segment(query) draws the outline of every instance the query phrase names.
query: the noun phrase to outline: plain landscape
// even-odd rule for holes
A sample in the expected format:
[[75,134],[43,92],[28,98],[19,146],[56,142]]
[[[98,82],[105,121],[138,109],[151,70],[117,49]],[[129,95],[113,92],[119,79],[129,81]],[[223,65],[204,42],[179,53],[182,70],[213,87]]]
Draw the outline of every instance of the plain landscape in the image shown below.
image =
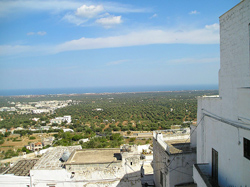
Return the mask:
[[[152,138],[144,137],[138,137],[138,133],[151,132],[155,130],[169,129],[174,125],[178,125],[182,127],[189,127],[189,125],[196,122],[197,104],[197,97],[204,95],[214,95],[219,92],[216,90],[207,90],[203,91],[179,91],[159,92],[129,93],[110,93],[88,94],[52,95],[46,95],[12,96],[0,98],[0,106],[3,110],[0,114],[1,118],[0,127],[6,131],[5,135],[1,135],[1,145],[0,147],[2,159],[11,157],[21,155],[23,151],[32,152],[24,147],[35,142],[42,142],[43,139],[51,136],[55,138],[53,143],[44,147],[57,146],[61,145],[66,146],[81,144],[83,148],[99,148],[118,147],[124,143],[138,145],[152,143]],[[34,114],[38,109],[33,110],[33,114],[28,107],[36,107],[37,103],[52,102],[60,103],[69,103],[65,106],[45,113],[46,106],[39,105],[41,113]],[[52,121],[51,120],[61,116],[72,116],[70,124],[65,121],[59,124]],[[79,142],[80,139],[88,139],[88,142]],[[68,132],[64,132],[63,129],[72,129]]]

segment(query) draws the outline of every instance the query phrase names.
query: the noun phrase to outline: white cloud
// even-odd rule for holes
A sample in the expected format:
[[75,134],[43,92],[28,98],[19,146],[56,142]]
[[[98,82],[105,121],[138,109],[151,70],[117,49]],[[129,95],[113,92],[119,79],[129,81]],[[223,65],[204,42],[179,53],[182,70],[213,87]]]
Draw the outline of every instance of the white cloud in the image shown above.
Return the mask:
[[76,17],[75,15],[71,14],[67,14],[61,19],[64,20],[70,23],[76,24],[78,26],[88,21],[88,19]]
[[[22,47],[26,50],[30,50],[30,49],[47,53],[58,53],[66,51],[93,49],[110,48],[132,46],[148,45],[155,44],[219,44],[219,30],[215,28],[217,28],[216,24],[212,25],[206,25],[205,28],[199,29],[178,31],[178,29],[174,30],[143,30],[129,33],[125,35],[113,36],[108,37],[90,38],[81,38],[76,40],[68,41],[58,45],[54,46],[33,47],[27,48],[24,46],[17,46],[19,52],[22,52]],[[16,46],[0,46],[0,50],[2,55],[14,53],[16,51],[11,49]]]
[[[81,7],[77,8],[77,10],[73,13],[68,13],[61,19],[71,23],[76,24],[78,26],[82,25],[82,24],[87,22],[93,18],[96,17],[104,16],[103,15],[99,15],[104,11],[104,9],[102,5],[93,6],[95,5],[86,6],[88,5],[82,5]],[[107,15],[109,15],[108,12]]]
[[54,13],[57,13],[68,10],[75,10],[83,4],[79,1],[72,1],[63,0],[61,1],[57,0],[51,1],[53,0],[20,0],[18,1],[0,1],[0,17],[6,16],[9,14],[17,13],[20,12],[24,12],[26,13],[34,11],[50,11]]
[[214,57],[216,58],[187,58],[177,59],[169,60],[168,63],[181,64],[188,64],[203,63],[215,63],[220,61],[220,58],[218,57]]
[[36,34],[34,32],[30,32],[26,34],[28,35],[28,36]]
[[181,31],[181,32],[173,30],[144,30],[130,33],[126,35],[114,36],[107,37],[101,38],[82,38],[75,40],[69,41],[59,45],[55,48],[55,52],[58,52],[74,50],[96,49],[101,48],[112,48],[116,47],[135,46],[143,45],[158,44],[173,44],[177,43],[186,44],[219,44],[219,34],[218,30],[214,30],[207,26],[206,28],[200,29]]
[[43,36],[47,34],[45,31],[41,31],[37,32],[37,35]]
[[200,14],[201,13],[196,10],[195,10],[188,13],[192,15],[196,14]]
[[150,12],[152,11],[151,8],[137,8],[130,5],[123,4],[114,2],[103,2],[103,6],[104,8],[107,12],[116,13],[139,13]]
[[102,12],[104,11],[104,9],[102,5],[96,5],[98,6],[90,5],[91,6],[84,5],[80,6],[82,7],[77,8],[76,13],[74,13],[78,16],[88,18],[92,18],[96,16]]
[[115,61],[107,63],[106,65],[109,66],[121,64],[128,61],[129,60],[117,60],[119,61]]
[[205,28],[207,29],[216,31],[219,30],[220,27],[218,23],[217,23],[210,25],[206,25]]
[[32,47],[30,46],[14,45],[16,46],[10,45],[1,45],[0,48],[0,56],[14,55],[19,54],[25,53],[31,51],[32,49]]
[[103,26],[108,28],[114,25],[122,23],[122,21],[121,16],[109,16],[107,17],[101,18],[96,20],[96,23],[103,25]]
[[91,1],[86,0],[85,2],[84,0],[84,6],[82,1],[78,0],[70,1],[72,0],[23,0],[11,1],[5,0],[7,1],[0,1],[0,17],[2,17],[6,16],[10,14],[14,14],[19,12],[26,13],[42,11],[48,11],[52,13],[59,13],[69,11],[75,11],[75,14],[76,12],[78,16],[92,16],[99,12],[104,10],[111,13],[134,13],[151,12],[151,8],[137,8],[133,6],[125,4],[113,2],[104,2],[100,5],[95,4]]
[[38,31],[37,33],[33,32],[30,32],[26,34],[29,36],[34,35],[38,35],[43,36],[47,34],[45,31]]
[[153,15],[149,18],[151,19],[159,16],[156,14]]
[[[85,0],[83,5],[83,2],[79,0],[69,1],[71,0],[15,0],[11,1],[0,1],[0,18],[5,17],[10,15],[21,14],[21,15],[28,14],[34,14],[37,12],[46,12],[54,14],[59,14],[60,18],[65,21],[75,24],[78,26],[88,21],[91,21],[91,18],[99,18],[106,12],[107,14],[112,13],[136,13],[149,12],[152,10],[149,8],[138,8],[131,5],[113,2],[102,2],[98,4],[89,0]],[[110,18],[96,21],[106,27],[110,27],[115,24],[121,23],[121,20],[118,16],[117,18],[113,17],[108,17]],[[88,24],[93,26],[93,23]],[[111,24],[107,24],[108,21]]]

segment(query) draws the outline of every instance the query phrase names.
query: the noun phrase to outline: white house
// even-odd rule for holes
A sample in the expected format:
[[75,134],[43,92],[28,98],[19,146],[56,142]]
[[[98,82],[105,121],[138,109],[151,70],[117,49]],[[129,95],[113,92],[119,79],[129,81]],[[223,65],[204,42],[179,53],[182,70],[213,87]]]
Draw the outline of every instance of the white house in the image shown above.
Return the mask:
[[30,143],[29,146],[26,146],[27,149],[34,151],[38,151],[42,149],[43,147],[42,143],[40,142],[36,142],[38,143]]
[[193,183],[193,177],[192,179],[193,171],[193,166],[196,162],[196,147],[193,147],[190,141],[190,131],[187,127],[186,129],[176,129],[168,130],[154,131],[153,136],[153,159],[154,181],[156,187],[173,187],[178,185],[187,184]]
[[193,172],[193,178],[198,187],[209,186],[250,186],[250,55],[249,51],[250,47],[250,0],[244,0],[220,17],[220,42],[221,56],[219,76],[219,96],[209,97],[202,97],[198,98],[197,127],[197,164],[194,165]]
[[65,120],[68,124],[71,123],[72,119],[71,121],[71,116],[69,114],[68,116],[64,116],[63,119],[64,122]]
[[50,122],[53,123],[61,124],[62,122],[66,122],[67,124],[71,123],[72,119],[71,121],[71,116],[69,115],[70,116],[58,117],[54,118],[56,119],[51,119]]
[[63,132],[74,132],[74,130],[70,129],[63,129]]
[[78,143],[83,142],[81,143],[85,143],[89,141],[90,141],[89,138],[84,138],[86,139],[80,139],[78,142]]

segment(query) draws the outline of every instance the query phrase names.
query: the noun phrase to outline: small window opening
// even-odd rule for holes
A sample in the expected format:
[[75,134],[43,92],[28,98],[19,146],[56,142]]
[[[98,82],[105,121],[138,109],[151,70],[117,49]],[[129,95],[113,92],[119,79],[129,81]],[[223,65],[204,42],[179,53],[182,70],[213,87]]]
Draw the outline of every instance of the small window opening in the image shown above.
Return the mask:
[[250,160],[250,140],[249,140],[245,138],[244,139],[244,151],[243,149],[244,153],[244,157]]
[[130,165],[132,165],[132,162],[130,162]]
[[160,171],[160,183],[162,187],[163,185],[163,173],[164,172]]

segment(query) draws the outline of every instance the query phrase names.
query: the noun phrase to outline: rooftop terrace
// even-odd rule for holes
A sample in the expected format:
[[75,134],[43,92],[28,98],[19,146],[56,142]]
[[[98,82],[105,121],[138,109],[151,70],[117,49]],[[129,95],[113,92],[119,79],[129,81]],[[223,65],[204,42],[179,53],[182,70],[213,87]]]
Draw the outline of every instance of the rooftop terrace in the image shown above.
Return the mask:
[[121,160],[120,149],[84,149],[80,150],[75,150],[73,154],[72,153],[68,160],[65,164],[89,164],[102,163],[106,163],[115,162],[119,160]]

